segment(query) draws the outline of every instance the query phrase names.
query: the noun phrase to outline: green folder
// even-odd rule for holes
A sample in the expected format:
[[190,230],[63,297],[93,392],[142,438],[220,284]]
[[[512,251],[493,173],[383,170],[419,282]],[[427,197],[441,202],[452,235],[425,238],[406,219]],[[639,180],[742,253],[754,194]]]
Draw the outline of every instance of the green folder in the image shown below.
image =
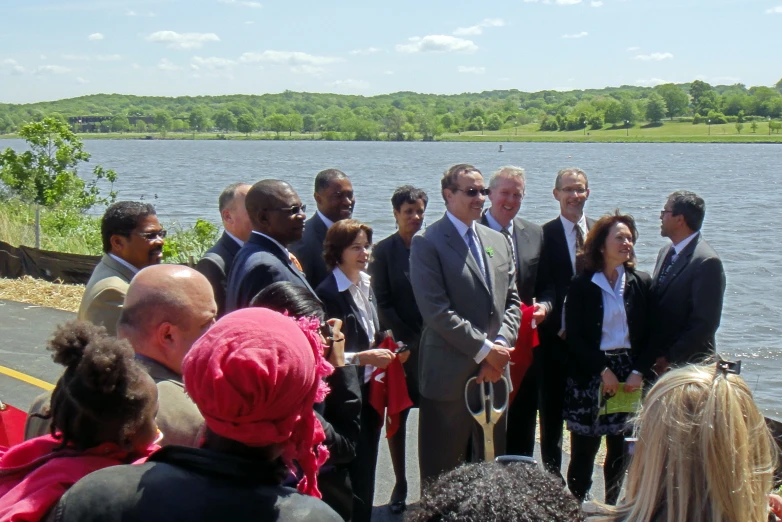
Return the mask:
[[620,383],[616,395],[605,400],[603,390],[603,383],[601,383],[599,391],[600,403],[600,410],[599,415],[605,415],[619,413],[634,413],[640,410],[642,398],[642,390],[640,389],[629,393],[624,391],[625,383]]

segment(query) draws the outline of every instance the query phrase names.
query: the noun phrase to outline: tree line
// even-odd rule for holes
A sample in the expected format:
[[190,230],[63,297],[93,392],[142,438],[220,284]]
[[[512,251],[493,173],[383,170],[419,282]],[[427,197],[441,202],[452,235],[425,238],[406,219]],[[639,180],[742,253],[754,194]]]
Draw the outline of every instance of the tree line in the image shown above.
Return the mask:
[[[57,101],[26,104],[0,104],[0,133],[14,133],[27,123],[49,116],[69,123],[75,132],[237,132],[248,134],[259,131],[281,133],[318,133],[326,139],[348,136],[357,140],[431,140],[444,133],[508,129],[534,123],[541,132],[632,126],[638,124],[661,125],[666,119],[713,124],[735,123],[740,133],[745,121],[755,130],[759,121],[769,121],[770,130],[780,131],[782,114],[782,79],[773,87],[759,86],[747,87],[742,84],[713,86],[700,80],[684,84],[665,84],[654,87],[621,86],[587,90],[523,92],[514,89],[452,95],[439,95],[404,92],[367,97],[349,95],[285,92],[277,94],[182,97],[147,97],[124,95],[93,95]],[[80,122],[80,117],[101,116],[103,121],[87,124]]]

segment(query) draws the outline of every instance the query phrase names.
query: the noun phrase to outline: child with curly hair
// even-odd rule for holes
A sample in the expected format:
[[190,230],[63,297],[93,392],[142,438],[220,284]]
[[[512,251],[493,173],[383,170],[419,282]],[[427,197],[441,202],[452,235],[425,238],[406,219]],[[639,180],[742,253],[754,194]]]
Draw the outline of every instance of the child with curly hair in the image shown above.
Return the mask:
[[158,432],[155,420],[157,408],[157,389],[152,379],[134,360],[134,352],[127,342],[108,336],[106,329],[84,321],[72,321],[58,328],[48,346],[54,361],[66,367],[53,392],[48,416],[52,421],[51,434],[31,439],[9,449],[0,448],[0,522],[21,520],[33,522],[44,519],[65,491],[82,477],[96,470],[115,465],[130,463],[147,456],[159,447],[154,444]]

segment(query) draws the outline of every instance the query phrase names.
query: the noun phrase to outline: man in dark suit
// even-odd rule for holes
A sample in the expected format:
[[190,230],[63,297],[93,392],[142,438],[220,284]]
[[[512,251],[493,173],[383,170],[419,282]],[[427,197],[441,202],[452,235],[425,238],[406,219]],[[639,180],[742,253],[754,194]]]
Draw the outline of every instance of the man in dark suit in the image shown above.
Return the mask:
[[[551,300],[550,291],[542,292],[542,296],[536,295],[536,282],[540,257],[543,244],[543,232],[540,226],[517,216],[525,193],[525,171],[519,167],[505,166],[493,174],[489,184],[489,199],[493,205],[482,215],[481,223],[503,234],[510,241],[516,269],[516,284],[521,302],[528,306],[533,306],[534,297],[544,301]],[[508,412],[508,422],[507,449],[508,454],[532,456],[535,444],[535,429],[538,409],[539,365],[533,363],[522,380]],[[540,324],[546,317],[547,308],[543,305],[535,302],[534,320]]]
[[301,239],[305,226],[305,213],[306,207],[289,184],[279,180],[262,180],[251,187],[247,194],[245,203],[253,229],[250,237],[237,254],[228,276],[226,295],[226,313],[248,306],[256,294],[272,283],[280,281],[288,281],[307,288],[315,295],[302,272],[297,266],[298,262],[287,249],[288,245]]
[[563,306],[572,278],[583,271],[583,247],[586,236],[594,221],[585,217],[584,208],[589,196],[587,173],[577,168],[565,168],[558,172],[553,193],[560,206],[560,216],[543,225],[543,242],[537,286],[541,301],[548,311],[545,320],[539,324],[540,345],[536,350],[540,360],[540,394],[539,399],[541,443],[541,453],[544,466],[552,473],[561,476],[563,419],[563,411],[565,388],[565,361],[567,353],[563,316]]
[[234,183],[225,188],[219,197],[218,201],[224,232],[218,241],[194,267],[206,277],[212,286],[218,309],[218,318],[225,314],[225,299],[227,276],[233,263],[234,257],[244,243],[249,239],[252,228],[245,205],[245,197],[250,188],[248,183]]
[[352,184],[346,175],[338,169],[327,169],[318,173],[315,179],[314,196],[317,206],[317,211],[306,223],[304,235],[299,242],[290,247],[298,259],[309,283],[312,288],[316,288],[330,272],[327,268],[323,256],[323,244],[328,230],[333,223],[345,219],[350,219],[355,205],[355,199]]
[[[450,168],[441,179],[441,187],[447,210],[445,216],[428,227],[424,233],[413,238],[410,261],[410,275],[415,298],[424,322],[419,351],[420,401],[419,434],[419,462],[422,485],[442,473],[457,467],[466,460],[466,454],[473,432],[480,432],[465,404],[465,384],[473,376],[480,382],[497,382],[506,371],[520,322],[519,300],[515,282],[515,270],[510,245],[503,235],[475,222],[480,219],[486,191],[481,173],[471,165],[460,164]],[[507,416],[503,416],[496,425],[494,435],[496,454],[504,454]],[[473,448],[477,457],[482,459],[483,441],[480,437],[473,440]]]
[[716,353],[715,335],[720,323],[726,280],[721,259],[703,237],[700,231],[705,215],[705,204],[703,199],[690,191],[677,191],[670,195],[664,208],[660,213],[661,225],[661,235],[670,239],[673,243],[662,248],[659,252],[653,276],[652,299],[652,323],[650,345],[660,354],[655,368],[658,374],[664,372],[671,365],[678,366],[703,359]]

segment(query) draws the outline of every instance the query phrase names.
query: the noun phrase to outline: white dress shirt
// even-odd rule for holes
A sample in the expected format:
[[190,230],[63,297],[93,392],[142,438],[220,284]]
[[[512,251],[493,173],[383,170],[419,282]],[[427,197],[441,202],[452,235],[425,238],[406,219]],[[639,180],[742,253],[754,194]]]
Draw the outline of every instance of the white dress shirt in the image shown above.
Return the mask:
[[328,218],[319,210],[316,211],[317,214],[324,223],[326,225],[327,229],[331,227],[334,223],[333,221]]
[[514,242],[513,237],[514,225],[513,220],[510,221],[508,226],[504,227],[495,219],[490,210],[485,213],[489,227],[496,231],[501,232],[504,228],[508,228],[507,229],[510,235],[510,242],[513,253],[514,260],[518,259],[517,258],[515,240]]
[[129,263],[123,259],[113,254],[109,253],[108,255],[116,261],[122,265],[127,268],[134,274],[138,273],[139,269],[133,265]]
[[575,226],[577,226],[581,229],[584,239],[586,239],[587,233],[587,225],[585,216],[583,213],[578,223],[574,223],[560,214],[560,219],[563,225],[565,234],[567,241],[566,241],[574,273],[575,273],[576,247],[576,242],[577,238],[575,230]]
[[675,263],[678,257],[678,256],[699,233],[699,231],[697,231],[692,234],[678,243],[673,245],[674,253],[671,260],[671,264]]
[[600,347],[601,351],[607,351],[626,348],[630,348],[630,338],[624,299],[626,276],[624,266],[620,265],[617,269],[617,279],[613,288],[602,271],[594,273],[591,281],[601,289],[603,308],[603,320]]
[[[361,271],[358,285],[354,284],[344,273],[338,266],[333,271],[338,291],[341,292],[348,290],[356,305],[359,311],[359,318],[369,340],[370,346],[374,343],[375,335],[376,331],[371,311],[372,304],[370,300],[370,285],[371,277],[365,272]],[[364,382],[369,382],[375,367],[371,365],[365,365],[364,378]],[[357,354],[353,352],[346,352],[344,361],[348,364],[354,364]]]

